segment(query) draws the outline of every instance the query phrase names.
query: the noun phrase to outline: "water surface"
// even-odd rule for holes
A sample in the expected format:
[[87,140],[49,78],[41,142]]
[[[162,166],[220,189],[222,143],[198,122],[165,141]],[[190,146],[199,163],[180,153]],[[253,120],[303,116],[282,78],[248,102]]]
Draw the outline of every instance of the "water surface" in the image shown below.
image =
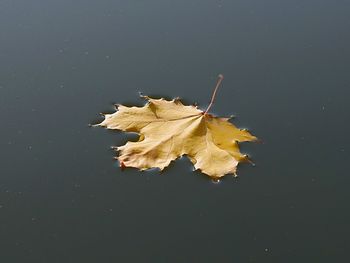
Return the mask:
[[[349,122],[350,4],[345,1],[334,2],[328,1],[219,1],[82,1],[2,0],[0,5],[0,116],[2,123],[0,134],[0,252],[3,262],[346,262],[349,245],[349,138]],[[220,116],[236,115],[234,122],[239,127],[248,128],[262,140],[262,144],[241,144],[242,151],[251,155],[257,166],[240,165],[237,179],[229,176],[217,184],[193,170],[187,159],[177,161],[163,174],[153,171],[142,173],[132,169],[122,172],[111,158],[115,155],[108,147],[124,144],[130,136],[87,126],[101,120],[98,112],[113,112],[113,103],[144,105],[137,92],[169,98],[180,96],[187,103],[197,102],[204,110],[208,104],[218,73],[225,74],[225,79],[211,111]]]

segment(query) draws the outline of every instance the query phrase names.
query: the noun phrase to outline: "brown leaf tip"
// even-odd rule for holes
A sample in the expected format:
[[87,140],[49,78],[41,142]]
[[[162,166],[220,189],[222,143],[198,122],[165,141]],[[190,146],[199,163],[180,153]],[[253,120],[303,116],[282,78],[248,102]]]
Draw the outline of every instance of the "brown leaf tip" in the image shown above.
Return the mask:
[[127,167],[126,166],[124,162],[122,161],[120,161],[119,164],[120,169],[123,170]]

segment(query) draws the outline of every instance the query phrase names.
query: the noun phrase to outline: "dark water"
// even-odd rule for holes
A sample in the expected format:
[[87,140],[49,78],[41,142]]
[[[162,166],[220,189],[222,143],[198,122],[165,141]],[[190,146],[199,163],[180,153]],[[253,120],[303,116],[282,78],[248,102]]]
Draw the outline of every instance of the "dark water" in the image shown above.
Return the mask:
[[[350,3],[346,1],[227,1],[159,1],[18,1],[2,0],[0,4],[0,154],[0,262],[304,262],[347,262],[348,258],[350,226],[349,192],[350,34]],[[217,73],[225,74],[225,78],[212,111],[222,116],[237,115],[235,122],[239,127],[249,128],[264,144],[242,144],[242,151],[251,155],[258,166],[243,165],[239,167],[239,179],[228,176],[217,185],[199,173],[193,173],[189,160],[178,160],[162,175],[155,171],[141,173],[135,170],[121,171],[112,159],[114,155],[109,146],[124,144],[128,136],[98,128],[89,128],[88,124],[101,120],[98,112],[113,112],[112,102],[142,105],[137,92],[170,98],[180,96],[188,103],[196,102],[205,109],[208,104]]]

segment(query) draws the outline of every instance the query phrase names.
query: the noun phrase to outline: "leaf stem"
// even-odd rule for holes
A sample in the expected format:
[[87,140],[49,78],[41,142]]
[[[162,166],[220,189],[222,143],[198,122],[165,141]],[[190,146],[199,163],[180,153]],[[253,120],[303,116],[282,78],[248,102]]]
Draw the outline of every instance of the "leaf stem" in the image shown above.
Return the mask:
[[212,95],[210,103],[207,108],[205,112],[204,111],[204,115],[206,115],[213,104],[214,102],[217,90],[221,83],[224,77],[222,74],[219,74],[218,77],[218,79]]

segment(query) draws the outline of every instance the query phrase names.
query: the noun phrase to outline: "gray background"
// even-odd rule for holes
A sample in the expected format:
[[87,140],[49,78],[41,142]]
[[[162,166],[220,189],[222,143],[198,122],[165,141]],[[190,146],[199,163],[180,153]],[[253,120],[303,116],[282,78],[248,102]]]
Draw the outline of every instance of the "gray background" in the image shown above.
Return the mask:
[[[346,262],[349,245],[349,122],[350,2],[315,0],[311,1],[209,0],[97,1],[1,0],[0,5],[0,228],[0,262],[290,262]],[[144,105],[137,93],[169,98],[179,96],[187,103],[197,102],[203,109],[207,106],[218,73],[226,75],[211,112],[221,116],[237,115],[234,123],[243,128],[248,128],[262,140],[262,144],[241,144],[242,151],[251,155],[258,166],[240,165],[238,179],[228,176],[218,184],[197,172],[193,172],[189,160],[178,160],[163,174],[153,171],[143,173],[130,169],[122,172],[112,158],[111,145],[120,145],[136,137],[87,126],[102,120],[98,112],[113,112],[112,103]]]

